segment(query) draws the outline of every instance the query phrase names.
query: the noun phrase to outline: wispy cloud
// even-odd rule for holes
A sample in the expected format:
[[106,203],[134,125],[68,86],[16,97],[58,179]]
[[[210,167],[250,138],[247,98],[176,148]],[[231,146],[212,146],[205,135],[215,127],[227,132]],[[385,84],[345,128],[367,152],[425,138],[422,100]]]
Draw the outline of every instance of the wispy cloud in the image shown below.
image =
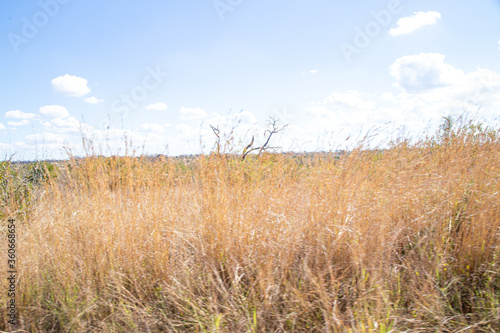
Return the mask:
[[41,114],[50,118],[64,118],[69,116],[69,113],[65,107],[57,105],[47,105],[49,106],[45,106],[41,107],[39,111]]
[[199,108],[195,108],[181,107],[180,112],[180,119],[185,120],[191,120],[203,118],[208,115],[207,114],[203,109]]
[[161,133],[164,132],[164,127],[161,125],[157,123],[151,123],[147,124],[142,124],[139,129],[141,131],[157,133]]
[[165,110],[167,109],[167,105],[166,104],[162,102],[157,102],[159,103],[151,104],[147,106],[146,107],[147,110]]
[[315,69],[311,69],[313,70],[309,70],[308,72],[302,72],[302,74],[303,76],[307,74],[317,74],[318,72],[319,71]]
[[25,126],[30,124],[30,120],[28,119],[23,119],[23,120],[15,122],[13,121],[9,121],[6,123],[10,126]]
[[397,22],[397,28],[390,29],[389,34],[393,36],[408,34],[413,32],[426,26],[432,25],[436,23],[439,18],[441,18],[441,13],[433,11],[429,11],[425,12],[419,11],[410,16],[401,18]]

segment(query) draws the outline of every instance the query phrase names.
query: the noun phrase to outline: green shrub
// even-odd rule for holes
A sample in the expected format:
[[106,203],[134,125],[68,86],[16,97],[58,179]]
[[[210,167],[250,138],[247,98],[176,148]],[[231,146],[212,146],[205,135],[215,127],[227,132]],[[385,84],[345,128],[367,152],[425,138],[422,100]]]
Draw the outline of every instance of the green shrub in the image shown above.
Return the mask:
[[48,162],[38,162],[26,164],[15,164],[9,161],[0,162],[0,218],[3,219],[14,214],[18,214],[18,217],[25,215],[28,211],[34,197],[35,190],[41,186],[47,179],[57,177],[58,169],[56,165]]

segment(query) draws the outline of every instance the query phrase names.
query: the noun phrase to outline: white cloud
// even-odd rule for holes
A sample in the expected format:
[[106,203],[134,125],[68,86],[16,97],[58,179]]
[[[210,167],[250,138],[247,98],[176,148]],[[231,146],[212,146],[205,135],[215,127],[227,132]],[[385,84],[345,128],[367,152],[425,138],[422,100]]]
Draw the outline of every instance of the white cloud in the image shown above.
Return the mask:
[[307,74],[317,74],[318,72],[319,71],[315,69],[311,69],[313,70],[309,70],[308,72],[302,72],[302,75],[305,76]]
[[384,93],[381,95],[381,99],[384,101],[396,102],[396,99],[392,93]]
[[380,123],[381,112],[377,112],[377,106],[375,102],[377,96],[362,93],[356,90],[351,90],[344,92],[333,92],[322,101],[314,103],[305,108],[306,114],[313,119],[311,126],[318,130],[314,133],[319,133],[333,130],[338,132],[345,127],[348,128],[360,127],[364,125],[369,126],[376,123]]
[[25,138],[27,142],[36,142],[55,143],[62,144],[65,138],[65,136],[60,134],[56,134],[48,132],[43,132],[45,133],[41,133],[28,135]]
[[0,130],[3,130],[7,128],[1,123],[0,124]]
[[498,41],[498,48],[500,51],[500,38]]
[[6,123],[10,126],[25,126],[30,124],[30,120],[28,119],[24,119],[22,120],[17,122],[11,121],[9,121]]
[[102,99],[98,99],[94,96],[90,96],[92,97],[88,97],[84,99],[84,102],[91,104],[97,104],[103,102],[103,100]]
[[162,125],[155,123],[151,123],[149,124],[144,124],[140,126],[140,130],[143,131],[156,133],[160,133],[164,132],[164,128]]
[[199,108],[195,108],[181,107],[180,112],[180,119],[185,120],[190,120],[199,119],[204,117],[208,115],[207,114],[203,109]]
[[56,105],[48,105],[40,108],[39,112],[43,115],[48,117],[51,118],[65,118],[69,116],[70,115],[66,108],[62,106]]
[[208,119],[208,123],[221,129],[225,128],[229,128],[236,127],[241,129],[246,128],[251,125],[254,125],[257,121],[256,117],[251,111],[247,110],[243,110],[237,113],[232,113],[227,115],[223,115],[216,113],[212,113],[210,119]]
[[9,111],[5,113],[5,118],[24,119],[32,119],[36,117],[36,114],[32,113],[25,113],[19,110],[15,110],[13,111]]
[[301,126],[302,132],[297,132],[296,142],[308,142],[303,149],[320,149],[327,146],[322,140],[331,136],[340,144],[348,136],[357,140],[370,129],[374,129],[378,139],[395,137],[402,125],[406,127],[406,132],[414,137],[421,137],[429,124],[431,133],[443,116],[451,115],[455,116],[463,115],[491,124],[499,122],[498,111],[500,107],[500,73],[480,68],[472,72],[465,72],[445,62],[445,56],[440,54],[422,54],[400,57],[390,67],[390,71],[400,92],[396,94],[385,92],[378,94],[368,94],[358,91],[334,92],[321,101],[312,103],[304,109],[308,122],[295,124]]
[[189,137],[195,134],[194,129],[189,126],[184,124],[181,124],[176,126],[177,132],[178,130],[181,134],[181,135]]
[[374,102],[370,100],[370,96],[365,96],[356,90],[351,90],[343,93],[334,92],[323,101],[323,104],[335,105],[339,107],[344,107],[364,109],[370,109],[374,107]]
[[304,109],[307,113],[309,115],[317,117],[327,117],[331,114],[331,110],[327,107],[322,105],[311,105],[313,106],[309,106]]
[[54,132],[63,132],[61,133],[70,132],[80,132],[81,126],[82,128],[82,123],[77,120],[76,118],[72,117],[67,117],[65,118],[55,118],[43,123],[43,126],[48,130],[50,130]]
[[396,60],[390,67],[390,73],[396,80],[396,86],[406,91],[411,92],[424,91],[430,89],[458,84],[466,78],[464,72],[444,62],[445,55],[434,53],[422,53],[417,55],[404,56]]
[[246,124],[250,125],[255,123],[257,120],[254,114],[248,110],[243,110],[234,116],[236,119],[240,119],[242,124]]
[[70,96],[77,97],[82,97],[86,95],[91,91],[87,85],[87,80],[83,78],[67,74],[54,78],[51,82],[54,91]]
[[419,11],[420,12],[415,12],[412,16],[400,18],[397,22],[398,27],[390,29],[389,34],[393,36],[408,34],[422,28],[436,23],[439,18],[441,18],[441,13],[432,11],[423,12]]
[[133,145],[139,145],[141,146],[136,146],[138,149],[144,145],[148,145],[154,142],[151,141],[160,141],[165,138],[163,138],[157,134],[145,133],[137,130],[133,131],[125,129],[110,128],[109,130],[91,129],[90,135],[95,138],[96,142],[101,142],[104,140],[109,143],[109,147],[117,150],[121,150],[121,148],[125,142],[129,142]]
[[147,106],[146,107],[147,110],[167,110],[167,105],[165,103],[161,102],[158,103],[152,104],[151,104]]

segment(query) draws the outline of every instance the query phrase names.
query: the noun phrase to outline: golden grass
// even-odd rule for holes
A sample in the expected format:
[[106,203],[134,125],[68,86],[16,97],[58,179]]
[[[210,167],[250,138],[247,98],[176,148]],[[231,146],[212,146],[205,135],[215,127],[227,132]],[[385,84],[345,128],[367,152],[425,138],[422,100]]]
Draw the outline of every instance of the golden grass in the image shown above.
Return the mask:
[[[437,141],[430,139],[411,144],[404,140],[385,151],[369,151],[358,149],[339,157],[334,154],[298,155],[266,154],[241,161],[237,156],[200,156],[188,161],[170,158],[159,160],[129,157],[71,159],[61,175],[47,182],[29,217],[19,226],[19,300],[22,329],[33,332],[51,331],[160,332],[194,331],[203,332],[417,332],[500,331],[500,132],[463,126]],[[6,293],[2,291],[1,299],[4,305]]]

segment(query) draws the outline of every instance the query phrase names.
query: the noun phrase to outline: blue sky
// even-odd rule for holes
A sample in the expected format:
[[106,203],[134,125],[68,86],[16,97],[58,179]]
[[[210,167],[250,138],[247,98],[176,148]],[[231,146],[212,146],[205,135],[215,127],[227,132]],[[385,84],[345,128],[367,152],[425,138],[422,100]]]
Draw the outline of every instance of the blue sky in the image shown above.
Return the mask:
[[313,151],[343,148],[349,135],[353,141],[370,129],[377,129],[379,143],[392,138],[403,128],[409,133],[421,133],[425,129],[437,125],[442,116],[462,114],[495,124],[500,114],[500,1],[453,2],[449,1],[407,1],[403,0],[343,2],[331,0],[238,0],[132,1],[56,0],[26,1],[3,0],[0,4],[0,152],[2,159],[11,157],[15,160],[65,158],[68,150],[77,155],[83,155],[82,136],[92,138],[98,154],[120,154],[124,152],[124,136],[131,140],[138,153],[190,154],[209,151],[215,141],[209,125],[217,126],[226,134],[235,126],[235,149],[243,148],[255,134],[257,144],[262,142],[267,120],[272,115],[288,126],[272,143],[286,151]]

